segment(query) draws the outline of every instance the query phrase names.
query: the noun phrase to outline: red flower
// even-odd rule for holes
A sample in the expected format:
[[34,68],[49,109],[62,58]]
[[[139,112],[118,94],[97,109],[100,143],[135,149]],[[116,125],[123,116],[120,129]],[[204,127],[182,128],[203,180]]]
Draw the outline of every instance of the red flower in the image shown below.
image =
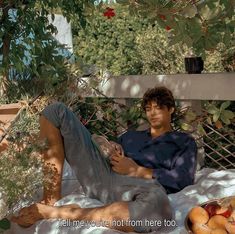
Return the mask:
[[166,20],[166,16],[161,14],[159,14],[159,16],[162,20]]
[[115,13],[113,8],[107,7],[105,13],[104,11],[103,16],[108,17],[106,18],[110,19],[115,16]]
[[170,26],[166,26],[165,28],[167,31],[171,30],[171,27]]

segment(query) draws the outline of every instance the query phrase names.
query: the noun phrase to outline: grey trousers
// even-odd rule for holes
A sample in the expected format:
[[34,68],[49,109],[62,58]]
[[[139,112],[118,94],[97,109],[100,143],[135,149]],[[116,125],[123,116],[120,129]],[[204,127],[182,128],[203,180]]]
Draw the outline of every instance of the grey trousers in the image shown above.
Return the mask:
[[41,113],[44,117],[60,130],[64,145],[65,157],[73,170],[84,191],[87,196],[100,200],[105,204],[109,204],[118,201],[127,201],[130,215],[130,223],[136,232],[150,232],[158,229],[158,231],[167,229],[163,222],[172,219],[172,210],[167,196],[162,186],[152,179],[146,179],[126,176],[115,173],[112,169],[108,160],[102,156],[96,145],[92,140],[89,132],[79,120],[74,113],[70,110],[62,103],[57,102],[46,107]]

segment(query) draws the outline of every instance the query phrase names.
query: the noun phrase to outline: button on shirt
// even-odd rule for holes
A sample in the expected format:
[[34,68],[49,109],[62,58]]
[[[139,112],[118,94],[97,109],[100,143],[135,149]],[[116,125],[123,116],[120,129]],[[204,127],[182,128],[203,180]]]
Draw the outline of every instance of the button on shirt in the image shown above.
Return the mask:
[[189,134],[175,131],[165,133],[157,137],[151,138],[150,129],[143,131],[128,131],[119,137],[118,141],[123,147],[125,155],[131,158],[139,165],[148,168],[153,169],[153,178],[155,179],[166,189],[167,193],[175,193],[187,186],[193,184],[196,167],[197,147],[194,139]]

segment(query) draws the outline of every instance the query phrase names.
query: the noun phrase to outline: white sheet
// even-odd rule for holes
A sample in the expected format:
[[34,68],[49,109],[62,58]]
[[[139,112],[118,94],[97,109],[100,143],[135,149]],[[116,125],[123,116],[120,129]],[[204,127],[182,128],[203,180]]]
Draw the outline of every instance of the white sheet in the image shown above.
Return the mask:
[[[169,195],[170,200],[175,213],[175,219],[177,226],[171,231],[166,234],[185,234],[187,233],[184,227],[184,220],[189,210],[198,203],[201,203],[214,198],[221,198],[227,196],[235,195],[235,169],[223,171],[218,171],[206,168],[198,172],[196,176],[196,184],[187,187],[178,193]],[[77,224],[68,226],[69,224],[62,221],[54,220],[41,220],[31,227],[24,229],[15,224],[12,224],[11,229],[5,233],[10,234],[61,234],[67,233],[72,234],[78,233],[83,234],[114,234],[123,233],[104,227],[90,227],[84,226],[80,228]],[[69,204],[76,203],[83,207],[90,207],[99,206],[103,205],[99,201],[85,197],[78,183],[72,174],[68,169],[68,164],[66,166],[63,183],[63,194],[66,196],[55,204],[58,205]],[[163,234],[163,232],[151,232],[156,233]]]

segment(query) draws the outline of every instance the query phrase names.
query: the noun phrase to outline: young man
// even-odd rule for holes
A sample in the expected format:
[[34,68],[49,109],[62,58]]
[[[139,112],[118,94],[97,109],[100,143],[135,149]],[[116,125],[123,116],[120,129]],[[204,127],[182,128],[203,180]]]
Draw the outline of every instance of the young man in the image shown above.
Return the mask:
[[[119,138],[119,142],[122,147],[114,151],[109,159],[103,157],[91,138],[90,134],[71,111],[61,103],[52,104],[45,108],[40,117],[40,137],[48,139],[49,146],[44,155],[45,162],[54,166],[57,172],[50,190],[44,188],[44,202],[22,209],[18,217],[13,217],[13,221],[21,225],[26,226],[33,224],[38,220],[51,218],[92,221],[122,231],[151,232],[165,229],[164,220],[172,219],[172,212],[166,192],[170,193],[176,192],[193,183],[196,164],[196,158],[197,150],[195,142],[192,137],[184,133],[173,131],[171,125],[171,117],[175,109],[175,103],[171,91],[164,87],[157,87],[147,91],[143,98],[143,107],[151,127],[145,131],[128,131]],[[61,198],[61,177],[64,159],[66,159],[74,171],[87,196],[101,200],[106,206],[95,208],[82,208],[77,205],[68,205],[57,207],[52,205]],[[123,225],[116,225],[117,221]]]

